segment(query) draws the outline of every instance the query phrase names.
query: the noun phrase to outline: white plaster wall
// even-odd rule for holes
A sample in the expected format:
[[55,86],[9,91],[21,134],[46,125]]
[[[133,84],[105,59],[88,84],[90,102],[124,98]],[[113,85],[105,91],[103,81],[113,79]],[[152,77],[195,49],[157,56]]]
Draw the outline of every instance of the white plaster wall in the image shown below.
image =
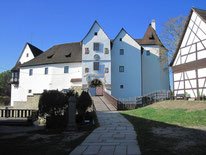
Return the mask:
[[[159,51],[160,49],[158,45],[144,45],[143,47],[145,50],[142,56],[143,66],[143,95],[159,90],[169,90],[169,74],[168,70],[163,71],[166,66],[167,65],[161,65],[159,58]],[[150,55],[149,56],[146,54],[146,50],[148,50],[150,51]]]
[[[97,23],[95,23],[88,35],[84,38],[82,46],[82,83],[83,85],[88,84],[87,80],[87,76],[89,76],[89,82],[95,78],[96,78],[100,79],[103,83],[104,84],[111,84],[111,49],[110,40],[103,30],[101,28]],[[98,71],[94,71],[93,68],[93,62],[99,62],[100,64],[100,70]],[[100,43],[100,51],[94,51],[93,48],[93,44],[95,43]],[[99,55],[99,60],[96,61],[94,58],[95,53]],[[104,69],[105,67],[109,68],[109,72],[108,73],[104,73]],[[110,53],[106,54],[104,52],[104,48],[108,48],[109,52]],[[85,54],[85,48],[89,48],[89,54]],[[85,73],[85,68],[89,68],[89,72],[87,73]],[[98,33],[96,37],[94,34],[96,32]]]
[[[29,49],[29,47],[27,43],[26,46],[19,60],[20,63],[22,64],[29,61],[34,58],[33,52],[32,54],[30,47]],[[27,56],[28,53],[28,58]]]
[[[174,62],[173,66],[182,64],[198,60],[205,58],[206,58],[206,51],[204,50],[203,50],[205,45],[206,48],[206,41],[202,41],[206,39],[206,25],[204,21],[195,13],[197,12],[193,12],[188,26],[182,42],[180,47],[182,48],[180,49],[179,50],[177,56]],[[191,53],[196,51],[196,45],[194,44],[197,44],[197,50],[199,51],[197,54],[197,59],[196,57],[196,53]],[[185,54],[189,54],[188,56]],[[199,26],[200,28],[197,27]],[[192,32],[191,30],[192,28]],[[181,60],[180,58],[181,56]]]
[[[112,52],[112,96],[113,96],[118,99],[123,98],[127,98],[141,96],[141,48],[123,29],[116,38],[113,43]],[[119,72],[119,66],[124,66],[124,72]],[[124,55],[120,55],[120,49],[124,49]],[[124,88],[120,88],[120,84],[124,86]],[[120,41],[120,38],[122,38],[122,41]]]
[[[76,83],[72,83],[69,81],[73,78],[81,78],[82,76],[82,64],[80,63],[65,63],[63,64],[54,64],[38,66],[26,67],[21,68],[20,71],[20,75],[19,84],[18,88],[14,88],[14,85],[12,85],[11,101],[11,105],[13,105],[14,101],[27,101],[27,95],[30,95],[42,93],[45,90],[55,90],[57,89],[61,91],[63,89],[67,89],[71,87],[72,86],[80,86],[83,84],[80,82]],[[64,73],[64,66],[69,66],[69,73]],[[29,69],[33,69],[33,75],[29,77]],[[44,74],[46,66],[47,68],[48,66],[48,74],[46,75]],[[32,93],[28,93],[28,90],[32,90]]]

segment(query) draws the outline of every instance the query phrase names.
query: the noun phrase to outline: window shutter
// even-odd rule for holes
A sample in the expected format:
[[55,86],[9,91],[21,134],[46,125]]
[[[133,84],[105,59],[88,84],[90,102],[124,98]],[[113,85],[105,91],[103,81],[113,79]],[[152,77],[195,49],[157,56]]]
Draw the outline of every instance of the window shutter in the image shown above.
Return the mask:
[[88,73],[89,72],[89,68],[85,68],[85,73]]
[[105,68],[104,71],[106,73],[110,72],[109,71],[109,68]]
[[89,54],[89,48],[85,48],[85,54]]
[[104,48],[104,52],[105,54],[109,54],[109,49],[108,48]]

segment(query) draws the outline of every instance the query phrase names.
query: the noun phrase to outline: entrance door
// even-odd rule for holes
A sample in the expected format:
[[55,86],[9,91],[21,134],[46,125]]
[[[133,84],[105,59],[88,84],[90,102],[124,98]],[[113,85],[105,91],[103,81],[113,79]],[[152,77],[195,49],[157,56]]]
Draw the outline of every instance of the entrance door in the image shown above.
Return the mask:
[[101,86],[97,86],[96,89],[96,96],[103,96],[103,87]]

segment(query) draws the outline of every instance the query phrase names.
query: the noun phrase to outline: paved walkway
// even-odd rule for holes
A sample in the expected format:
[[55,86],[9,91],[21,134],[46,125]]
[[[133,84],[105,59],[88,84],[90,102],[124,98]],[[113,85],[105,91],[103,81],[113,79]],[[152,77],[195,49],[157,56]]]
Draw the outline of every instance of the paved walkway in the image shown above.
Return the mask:
[[136,140],[136,134],[133,127],[129,121],[116,111],[110,111],[109,106],[99,97],[93,97],[93,98],[100,127],[96,128],[84,141],[83,143],[73,150],[70,154],[71,155],[137,155],[141,154],[140,151],[138,144]]

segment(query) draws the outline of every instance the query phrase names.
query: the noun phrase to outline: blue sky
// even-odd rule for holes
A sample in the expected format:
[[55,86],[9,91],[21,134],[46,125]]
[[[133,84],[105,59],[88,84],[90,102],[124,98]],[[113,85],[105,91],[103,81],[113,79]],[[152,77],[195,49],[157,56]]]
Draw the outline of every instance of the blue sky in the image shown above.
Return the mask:
[[56,44],[81,41],[88,31],[96,19],[111,39],[115,37],[123,26],[129,34],[134,38],[142,38],[148,26],[152,19],[156,20],[157,31],[158,35],[161,32],[162,26],[169,18],[175,17],[181,14],[187,16],[192,6],[193,7],[206,9],[206,0],[146,0],[142,1],[138,0],[76,0],[70,1],[72,0],[0,0],[0,51],[1,55],[0,60],[0,73],[6,69],[11,69],[15,64],[26,42],[30,42],[37,47],[45,51],[52,46]]

